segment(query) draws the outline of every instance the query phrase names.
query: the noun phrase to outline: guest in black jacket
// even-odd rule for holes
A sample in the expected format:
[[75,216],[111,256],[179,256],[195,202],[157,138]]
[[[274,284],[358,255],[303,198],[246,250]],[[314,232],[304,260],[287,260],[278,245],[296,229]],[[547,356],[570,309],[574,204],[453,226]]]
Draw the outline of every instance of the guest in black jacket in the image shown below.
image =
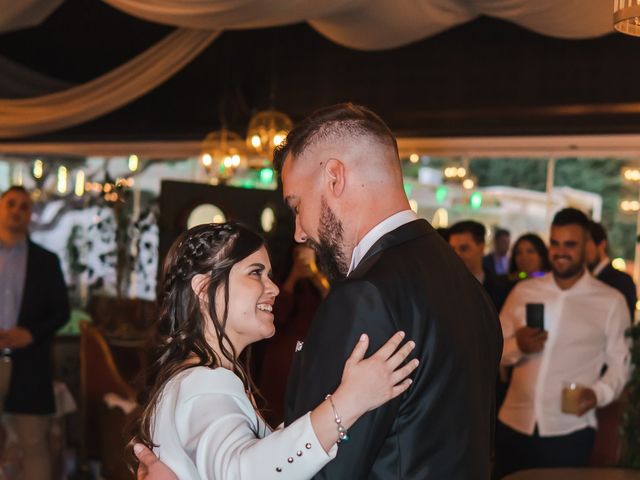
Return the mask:
[[500,311],[509,291],[509,284],[506,275],[497,275],[485,269],[483,257],[485,245],[486,228],[481,223],[471,220],[466,220],[455,223],[449,230],[449,244],[471,272],[484,287],[498,312]]
[[511,238],[509,230],[501,228],[496,228],[493,239],[493,250],[482,258],[482,265],[485,271],[497,276],[507,275],[509,272],[509,260],[508,256]]
[[636,287],[631,277],[626,273],[615,269],[612,264],[607,252],[608,248],[608,240],[607,233],[603,226],[599,223],[591,221],[590,226],[591,239],[587,244],[586,258],[589,269],[596,278],[621,292],[624,296],[630,310],[632,322],[633,322],[636,307],[637,295]]
[[3,409],[16,433],[23,455],[23,480],[47,480],[51,478],[48,439],[51,415],[55,410],[50,360],[50,348],[53,335],[69,319],[69,305],[66,287],[57,256],[30,241],[27,230],[31,215],[31,201],[28,193],[21,187],[12,187],[0,197],[0,350],[2,354],[0,361],[0,395],[3,405]]

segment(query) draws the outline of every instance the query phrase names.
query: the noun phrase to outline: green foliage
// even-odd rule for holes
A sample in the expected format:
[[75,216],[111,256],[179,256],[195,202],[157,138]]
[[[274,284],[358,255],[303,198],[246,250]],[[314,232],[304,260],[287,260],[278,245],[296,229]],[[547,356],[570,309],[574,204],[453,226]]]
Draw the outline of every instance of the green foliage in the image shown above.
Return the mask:
[[607,229],[609,237],[609,253],[611,257],[633,258],[635,245],[635,215],[628,216],[620,212],[619,207],[620,201],[628,196],[637,197],[636,187],[624,185],[622,180],[621,169],[626,162],[620,159],[584,159],[572,158],[559,160],[556,165],[555,186],[566,186],[599,194],[603,197],[602,214],[602,224]]
[[[627,162],[621,159],[563,158],[556,161],[554,185],[559,188],[565,186],[598,194],[603,197],[602,216],[602,224],[607,229],[609,237],[609,253],[611,257],[634,258],[636,216],[624,214],[619,211],[620,201],[625,198],[637,198],[638,194],[637,187],[623,184],[620,170]],[[521,188],[539,191],[546,191],[547,160],[535,158],[474,158],[470,163],[472,174],[478,177],[478,186],[493,186],[497,185]]]
[[620,431],[623,442],[623,450],[620,463],[622,467],[640,469],[640,324],[636,324],[627,330],[626,336],[632,340],[631,355],[631,361],[633,368],[630,379],[625,390],[628,396],[628,401],[626,409],[623,415]]
[[547,163],[546,160],[526,158],[493,158],[481,158],[473,159],[470,163],[470,168],[473,175],[477,176],[479,186],[505,186],[540,191],[545,191]]

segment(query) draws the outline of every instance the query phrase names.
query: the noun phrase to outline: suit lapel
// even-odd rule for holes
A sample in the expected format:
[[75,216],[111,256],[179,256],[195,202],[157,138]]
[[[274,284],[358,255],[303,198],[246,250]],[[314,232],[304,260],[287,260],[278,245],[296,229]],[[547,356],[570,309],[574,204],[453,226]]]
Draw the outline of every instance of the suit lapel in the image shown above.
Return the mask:
[[19,307],[19,311],[17,321],[17,325],[23,325],[24,323],[25,312],[29,307],[31,300],[28,296],[33,288],[29,288],[30,283],[36,274],[37,263],[34,258],[34,251],[31,240],[27,240],[27,253],[26,266],[24,280],[21,303]]
[[384,250],[428,234],[434,232],[433,228],[429,225],[427,221],[423,219],[417,219],[401,226],[384,235],[374,243],[364,256],[358,265],[349,276],[350,277],[357,275],[359,271],[364,269],[370,259],[375,257],[376,255]]

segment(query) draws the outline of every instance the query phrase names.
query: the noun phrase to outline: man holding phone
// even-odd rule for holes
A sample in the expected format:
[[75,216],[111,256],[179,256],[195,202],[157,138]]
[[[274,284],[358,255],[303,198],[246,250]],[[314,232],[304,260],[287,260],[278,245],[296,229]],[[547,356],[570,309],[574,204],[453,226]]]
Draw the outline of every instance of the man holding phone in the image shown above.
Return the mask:
[[[597,424],[594,407],[602,407],[619,396],[628,378],[629,364],[629,349],[623,333],[629,324],[629,313],[623,295],[594,278],[586,271],[585,250],[589,235],[589,221],[585,214],[575,209],[568,208],[556,213],[551,228],[549,254],[552,271],[544,277],[526,280],[517,284],[507,299],[500,315],[504,338],[502,365],[513,366],[513,377],[506,398],[499,413],[496,434],[496,458],[495,477],[500,478],[512,472],[529,468],[582,466],[586,464],[592,449]],[[603,375],[603,365],[608,365]]]

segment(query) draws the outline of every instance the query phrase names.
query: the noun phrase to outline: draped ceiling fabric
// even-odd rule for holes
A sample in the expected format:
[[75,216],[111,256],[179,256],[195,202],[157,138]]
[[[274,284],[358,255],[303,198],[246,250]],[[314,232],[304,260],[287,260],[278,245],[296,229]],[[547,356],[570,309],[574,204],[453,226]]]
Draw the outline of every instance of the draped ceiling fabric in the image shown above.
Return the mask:
[[0,99],[0,138],[10,138],[28,136],[76,125],[95,118],[123,106],[161,84],[191,61],[218,36],[219,32],[178,29],[139,56],[108,73],[84,84],[51,94],[27,99]]
[[[612,32],[612,0],[325,0],[321,2],[316,0],[102,0],[107,4],[128,14],[148,21],[181,27],[146,52],[109,73],[88,83],[53,94],[24,99],[0,99],[0,139],[39,134],[80,124],[114,110],[141,96],[171,77],[210,44],[221,30],[278,26],[306,21],[321,34],[338,44],[354,49],[369,50],[389,49],[420,40],[484,15],[506,20],[544,35],[574,39],[598,37]],[[56,9],[64,0],[0,0],[0,33],[37,25]]]
[[48,16],[62,4],[64,0],[0,0],[0,33],[36,26],[46,19]]
[[374,50],[393,48],[426,38],[442,31],[484,15],[510,21],[541,34],[563,38],[592,38],[612,32],[613,0],[358,0],[224,0],[103,0],[108,4],[129,14],[149,21],[188,28],[205,29],[239,29],[274,26],[306,21],[319,32],[336,43],[353,49]]
[[37,96],[63,90],[72,86],[69,82],[50,77],[23,66],[5,57],[0,56],[0,89],[0,97],[15,98],[23,98]]

